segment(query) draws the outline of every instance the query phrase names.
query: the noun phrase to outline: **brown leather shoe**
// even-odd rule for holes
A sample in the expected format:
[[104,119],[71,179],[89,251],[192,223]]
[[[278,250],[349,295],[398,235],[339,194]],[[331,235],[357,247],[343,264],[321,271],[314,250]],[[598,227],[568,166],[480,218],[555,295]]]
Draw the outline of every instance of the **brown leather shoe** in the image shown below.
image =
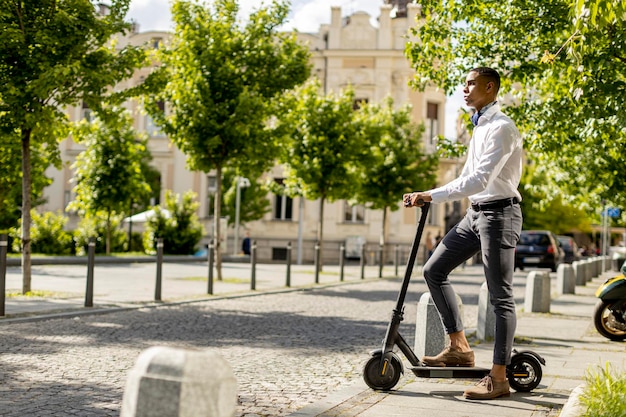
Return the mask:
[[464,398],[472,400],[486,400],[493,399],[510,395],[510,389],[508,380],[501,382],[496,381],[489,375],[487,375],[473,387],[464,391]]
[[474,351],[464,352],[458,349],[448,346],[441,353],[434,357],[424,356],[422,360],[426,366],[439,367],[449,367],[453,366],[474,367]]

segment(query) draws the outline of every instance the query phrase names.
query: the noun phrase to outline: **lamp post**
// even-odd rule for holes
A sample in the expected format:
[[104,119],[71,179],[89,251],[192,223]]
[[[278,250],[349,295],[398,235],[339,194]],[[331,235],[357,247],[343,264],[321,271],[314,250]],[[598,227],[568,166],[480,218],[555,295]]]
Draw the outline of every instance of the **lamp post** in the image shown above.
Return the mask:
[[237,255],[237,251],[239,246],[239,226],[240,218],[241,188],[245,188],[250,186],[250,182],[247,178],[241,177],[237,177],[236,188],[236,196],[235,219],[234,241],[233,248],[233,255]]

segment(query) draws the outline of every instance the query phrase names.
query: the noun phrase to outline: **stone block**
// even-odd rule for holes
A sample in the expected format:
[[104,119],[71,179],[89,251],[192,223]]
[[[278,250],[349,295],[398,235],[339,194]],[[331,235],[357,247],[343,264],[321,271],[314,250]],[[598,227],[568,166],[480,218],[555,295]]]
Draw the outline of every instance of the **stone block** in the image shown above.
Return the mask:
[[479,292],[477,326],[476,334],[478,339],[482,341],[489,341],[494,339],[495,335],[495,314],[493,306],[491,304],[487,284],[486,282],[482,284]]
[[546,271],[531,271],[528,276],[526,286],[525,299],[524,308],[526,312],[549,312],[551,299],[550,292],[551,288],[550,281],[550,274]]
[[195,350],[156,346],[147,349],[140,354],[136,363],[129,373],[122,403],[121,417],[194,417],[198,416],[215,417],[232,417],[235,413],[237,401],[237,385],[231,365],[215,350]]
[[[434,356],[441,352],[446,346],[448,342],[448,338],[439,313],[433,301],[429,292],[425,292],[420,298],[418,302],[415,335],[414,352],[420,360],[424,355],[429,356]],[[458,294],[456,299],[462,317],[462,303]]]
[[572,266],[574,270],[575,279],[576,281],[576,285],[583,286],[586,284],[585,272],[584,267],[583,261],[576,261],[572,263]]
[[575,292],[576,280],[574,270],[571,264],[560,264],[557,270],[557,294],[561,295],[564,294],[574,294]]

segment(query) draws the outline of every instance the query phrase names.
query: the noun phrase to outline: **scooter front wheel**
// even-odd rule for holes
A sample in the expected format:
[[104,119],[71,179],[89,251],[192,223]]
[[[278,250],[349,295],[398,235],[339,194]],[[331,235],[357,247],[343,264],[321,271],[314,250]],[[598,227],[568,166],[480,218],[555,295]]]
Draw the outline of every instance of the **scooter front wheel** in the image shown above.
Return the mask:
[[508,379],[511,387],[518,392],[530,392],[539,385],[542,377],[542,372],[541,365],[536,357],[527,353],[521,353],[514,355],[511,359],[511,363],[507,368]]
[[391,389],[398,383],[403,371],[403,366],[399,359],[393,354],[389,363],[382,370],[381,365],[382,352],[377,352],[368,360],[364,367],[363,374],[365,383],[372,389],[386,391]]
[[596,330],[603,336],[613,341],[621,341],[626,340],[626,300],[608,301],[599,300],[595,307],[593,317]]

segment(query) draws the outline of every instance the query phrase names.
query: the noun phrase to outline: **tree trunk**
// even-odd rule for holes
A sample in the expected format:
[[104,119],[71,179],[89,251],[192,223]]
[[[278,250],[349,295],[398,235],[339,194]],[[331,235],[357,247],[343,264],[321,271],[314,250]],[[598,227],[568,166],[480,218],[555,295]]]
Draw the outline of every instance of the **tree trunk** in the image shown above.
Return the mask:
[[319,215],[317,235],[317,240],[319,247],[319,255],[318,260],[319,270],[321,273],[323,266],[322,256],[323,252],[323,223],[324,207],[325,197],[320,197]]
[[31,222],[31,156],[30,148],[31,134],[30,129],[22,130],[22,223],[21,231],[22,249],[22,265],[23,283],[22,292],[25,294],[31,291],[31,236],[30,232]]
[[222,167],[216,167],[216,191],[214,205],[214,240],[215,262],[217,280],[222,281],[221,254],[221,235],[220,228],[221,206],[222,184]]

